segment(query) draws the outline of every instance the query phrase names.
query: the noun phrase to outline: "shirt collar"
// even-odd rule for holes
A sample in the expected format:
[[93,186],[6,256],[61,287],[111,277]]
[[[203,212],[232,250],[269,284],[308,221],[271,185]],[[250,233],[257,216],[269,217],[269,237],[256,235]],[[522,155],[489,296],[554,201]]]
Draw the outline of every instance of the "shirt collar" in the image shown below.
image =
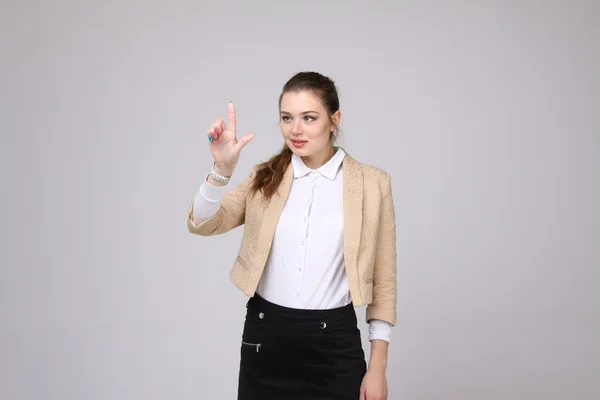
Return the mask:
[[331,180],[334,180],[341,164],[345,156],[344,149],[338,148],[336,152],[332,158],[326,163],[322,166],[316,169],[312,169],[306,166],[301,157],[295,154],[292,154],[292,158],[291,160],[293,168],[294,174],[294,178],[299,178],[304,176],[308,174],[313,171],[317,171],[317,172]]

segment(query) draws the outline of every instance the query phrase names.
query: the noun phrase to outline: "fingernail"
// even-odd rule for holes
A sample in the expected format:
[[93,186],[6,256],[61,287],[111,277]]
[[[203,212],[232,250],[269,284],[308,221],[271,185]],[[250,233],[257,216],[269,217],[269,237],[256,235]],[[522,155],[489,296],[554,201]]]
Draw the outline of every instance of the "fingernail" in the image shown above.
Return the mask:
[[209,142],[213,142],[213,136],[211,135],[209,135],[208,140],[209,138]]

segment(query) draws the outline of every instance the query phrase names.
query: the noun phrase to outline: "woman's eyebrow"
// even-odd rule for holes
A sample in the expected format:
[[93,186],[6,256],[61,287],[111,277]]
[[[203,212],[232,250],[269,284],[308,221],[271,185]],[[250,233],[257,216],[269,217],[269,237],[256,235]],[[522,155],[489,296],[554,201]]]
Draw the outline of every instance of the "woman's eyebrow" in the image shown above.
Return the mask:
[[[303,115],[311,113],[320,114],[316,111],[310,110],[309,111],[305,111],[299,114],[302,115]],[[290,114],[290,115],[292,114],[286,111],[281,111],[281,114]]]

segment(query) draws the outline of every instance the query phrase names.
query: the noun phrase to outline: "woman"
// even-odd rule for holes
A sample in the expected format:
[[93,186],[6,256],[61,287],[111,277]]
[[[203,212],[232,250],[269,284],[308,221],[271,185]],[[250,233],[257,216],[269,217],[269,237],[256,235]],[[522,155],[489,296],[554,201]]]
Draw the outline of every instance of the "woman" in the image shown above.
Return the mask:
[[[249,177],[233,190],[226,186],[238,162],[241,150],[255,136],[247,135],[237,141],[234,104],[229,103],[229,124],[217,119],[207,133],[214,164],[188,211],[188,230],[199,235],[217,235],[244,224],[242,244],[230,274],[231,281],[250,297],[242,335],[238,393],[238,400],[301,399],[379,400],[387,398],[386,370],[391,327],[396,324],[396,238],[394,209],[389,175],[379,169],[356,161],[334,144],[341,116],[337,91],[334,82],[319,73],[303,72],[295,75],[284,86],[279,101],[281,131],[285,143],[280,153],[253,168]],[[367,369],[354,307],[366,305],[371,355]]]

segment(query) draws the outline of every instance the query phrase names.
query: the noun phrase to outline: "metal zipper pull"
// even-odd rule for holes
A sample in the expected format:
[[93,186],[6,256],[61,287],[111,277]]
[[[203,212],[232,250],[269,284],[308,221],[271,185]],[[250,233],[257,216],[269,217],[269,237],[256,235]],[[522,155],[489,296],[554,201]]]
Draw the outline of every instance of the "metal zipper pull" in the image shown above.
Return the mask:
[[258,353],[260,348],[262,344],[260,343],[254,344],[256,343],[249,343],[242,341],[242,344],[251,346],[255,346],[256,348],[256,352]]

